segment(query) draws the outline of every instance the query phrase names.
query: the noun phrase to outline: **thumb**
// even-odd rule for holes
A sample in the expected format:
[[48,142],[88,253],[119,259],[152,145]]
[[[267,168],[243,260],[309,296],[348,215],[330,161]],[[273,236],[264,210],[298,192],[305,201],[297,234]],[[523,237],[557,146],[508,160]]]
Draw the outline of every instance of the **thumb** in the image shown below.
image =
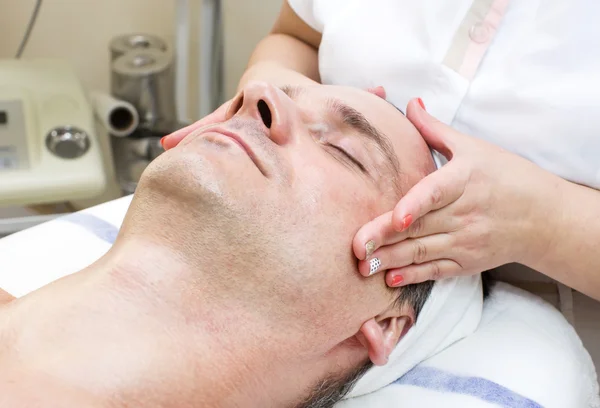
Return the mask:
[[417,129],[427,144],[432,148],[443,154],[449,161],[453,155],[456,151],[457,139],[461,137],[461,134],[432,116],[426,111],[419,97],[410,101],[407,107],[407,117]]

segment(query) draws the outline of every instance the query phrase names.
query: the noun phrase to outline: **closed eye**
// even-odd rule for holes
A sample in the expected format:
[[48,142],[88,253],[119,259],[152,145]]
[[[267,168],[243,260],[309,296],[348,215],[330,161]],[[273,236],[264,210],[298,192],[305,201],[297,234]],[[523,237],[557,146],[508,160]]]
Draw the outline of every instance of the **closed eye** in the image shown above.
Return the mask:
[[328,143],[325,143],[329,146],[335,149],[341,153],[343,155],[351,162],[361,170],[362,172],[367,173],[367,171],[365,167],[354,157],[345,150],[342,148],[336,145]]

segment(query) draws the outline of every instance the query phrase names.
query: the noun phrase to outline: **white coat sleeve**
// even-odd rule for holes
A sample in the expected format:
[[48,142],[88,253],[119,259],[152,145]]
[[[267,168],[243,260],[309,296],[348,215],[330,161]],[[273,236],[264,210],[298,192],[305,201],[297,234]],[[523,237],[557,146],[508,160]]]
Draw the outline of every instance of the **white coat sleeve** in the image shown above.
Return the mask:
[[319,0],[286,0],[290,6],[294,11],[305,23],[318,32],[322,33],[324,24],[322,20],[321,16],[319,16],[318,7]]

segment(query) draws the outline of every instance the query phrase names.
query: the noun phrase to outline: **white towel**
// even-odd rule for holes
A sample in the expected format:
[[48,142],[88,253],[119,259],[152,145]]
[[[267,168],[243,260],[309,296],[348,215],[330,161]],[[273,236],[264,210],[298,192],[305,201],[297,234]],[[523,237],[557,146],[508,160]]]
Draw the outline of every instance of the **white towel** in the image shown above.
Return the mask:
[[77,272],[91,264],[107,252],[113,243],[133,196],[128,196],[78,212],[61,217],[0,239],[0,288],[19,298],[26,294],[64,276]]
[[481,323],[473,334],[459,341],[413,368],[389,385],[373,393],[337,403],[336,408],[370,408],[397,407],[410,408],[433,407],[480,408],[495,407],[518,408],[600,408],[599,390],[595,370],[591,359],[574,330],[558,310],[532,294],[503,283],[497,283],[490,297],[485,301]]
[[372,392],[392,383],[421,362],[443,350],[455,342],[473,333],[479,324],[483,307],[483,300],[481,280],[479,274],[467,277],[459,277],[441,280],[434,284],[432,291],[421,312],[415,325],[409,330],[390,356],[388,365],[371,368],[359,381],[347,398],[363,395]]

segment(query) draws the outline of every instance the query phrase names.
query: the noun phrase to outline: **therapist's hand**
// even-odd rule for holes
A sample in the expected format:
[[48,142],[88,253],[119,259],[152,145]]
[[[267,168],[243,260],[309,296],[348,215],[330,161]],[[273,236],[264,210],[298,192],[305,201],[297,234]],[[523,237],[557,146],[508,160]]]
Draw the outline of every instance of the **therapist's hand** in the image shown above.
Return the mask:
[[176,146],[189,134],[199,128],[209,125],[224,122],[226,118],[227,111],[232,101],[231,99],[223,104],[213,112],[200,120],[188,126],[178,130],[166,136],[161,139],[161,144],[164,149],[168,150]]
[[0,290],[0,306],[4,304],[8,303],[15,299],[13,296],[1,289]]
[[[543,240],[536,239],[551,213],[551,206],[560,200],[552,186],[556,184],[550,175],[532,163],[489,143],[464,135],[436,120],[421,107],[416,99],[408,104],[407,116],[430,146],[443,154],[450,162],[426,177],[408,191],[393,210],[369,222],[358,231],[353,241],[353,250],[359,260],[359,271],[367,277],[374,268],[377,272],[386,271],[386,283],[393,287],[454,276],[478,273],[511,262],[519,262],[527,251],[544,254]],[[554,234],[553,230],[543,234]]]

